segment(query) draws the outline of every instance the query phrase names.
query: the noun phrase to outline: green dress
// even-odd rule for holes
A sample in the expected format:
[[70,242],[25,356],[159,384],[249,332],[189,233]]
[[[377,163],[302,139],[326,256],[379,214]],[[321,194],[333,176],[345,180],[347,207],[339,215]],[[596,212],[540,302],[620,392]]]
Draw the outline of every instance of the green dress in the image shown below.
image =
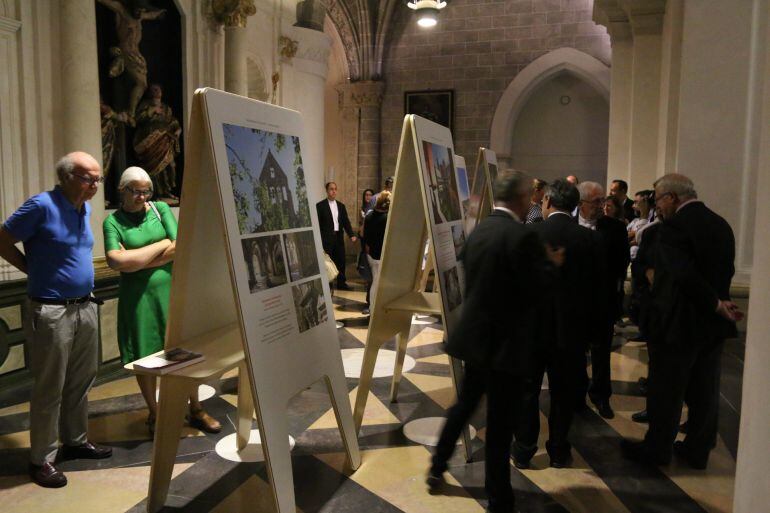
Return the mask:
[[[160,267],[145,269],[134,272],[122,272],[120,278],[118,312],[118,340],[122,361],[128,363],[163,349],[165,337],[166,323],[170,291],[172,263],[170,262]],[[140,248],[165,239],[175,240],[177,235],[177,222],[169,206],[162,202],[154,202],[160,216],[151,208],[145,212],[129,213],[119,209],[106,218],[103,224],[105,251],[120,249],[121,244],[127,250]]]

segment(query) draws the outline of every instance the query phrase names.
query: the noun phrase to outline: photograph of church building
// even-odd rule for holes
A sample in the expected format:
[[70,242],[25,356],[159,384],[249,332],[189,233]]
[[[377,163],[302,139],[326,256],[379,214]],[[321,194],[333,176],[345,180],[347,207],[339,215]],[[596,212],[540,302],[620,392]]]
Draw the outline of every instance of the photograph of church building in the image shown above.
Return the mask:
[[302,162],[299,138],[247,127],[225,124],[223,128],[231,180],[233,187],[240,230],[242,234],[272,231],[310,226],[310,219],[306,185]]

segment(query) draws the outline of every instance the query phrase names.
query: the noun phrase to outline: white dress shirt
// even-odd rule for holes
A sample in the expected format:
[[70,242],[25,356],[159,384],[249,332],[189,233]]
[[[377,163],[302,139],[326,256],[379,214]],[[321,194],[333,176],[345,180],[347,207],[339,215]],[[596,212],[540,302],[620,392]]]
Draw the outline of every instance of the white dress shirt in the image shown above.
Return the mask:
[[582,215],[578,214],[578,221],[580,226],[583,226],[592,230],[596,230],[596,220],[589,220],[582,217]]
[[339,231],[340,227],[339,228],[338,212],[338,208],[336,200],[327,200],[332,214],[334,229],[335,232]]

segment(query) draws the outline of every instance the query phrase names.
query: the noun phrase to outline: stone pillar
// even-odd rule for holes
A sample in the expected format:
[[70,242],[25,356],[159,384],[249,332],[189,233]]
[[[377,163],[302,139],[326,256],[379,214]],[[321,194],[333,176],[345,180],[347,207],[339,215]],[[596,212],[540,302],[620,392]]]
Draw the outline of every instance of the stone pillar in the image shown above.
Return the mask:
[[638,14],[629,16],[633,37],[633,55],[630,147],[629,162],[629,190],[633,191],[651,187],[657,176],[657,157],[660,96],[661,52],[661,39],[663,12],[655,14]]
[[[331,38],[322,32],[295,26],[284,25],[282,29],[283,35],[279,43],[283,58],[281,63],[282,105],[301,112],[304,123],[304,131],[302,139],[303,166],[308,190],[308,198],[311,203],[319,201],[325,196],[324,187],[324,132],[324,99],[326,79],[328,71],[328,59],[331,48]],[[339,199],[348,206],[352,222],[356,210],[346,195],[340,194]]]
[[[75,151],[84,151],[90,154],[101,164],[102,157],[101,124],[99,106],[99,83],[96,32],[95,2],[91,0],[69,0],[60,4],[60,31],[59,48],[61,63],[58,84],[62,101],[60,130],[63,154]],[[95,241],[94,246],[94,257],[98,259],[104,256],[102,222],[105,216],[104,197],[103,190],[91,200],[91,225]],[[54,172],[51,162],[50,174]]]
[[253,0],[240,0],[236,2],[210,2],[208,16],[213,25],[225,25],[225,90],[243,96],[248,96],[248,82],[246,52],[248,44],[246,26],[248,17],[256,14],[256,8]]
[[626,21],[608,22],[608,30],[611,36],[612,54],[609,128],[608,141],[608,156],[607,185],[608,189],[612,180],[617,179],[629,180],[630,176],[629,162],[630,152],[633,52],[633,43],[630,24]]
[[380,171],[380,110],[384,94],[385,84],[381,81],[362,81],[339,85],[338,89],[342,96],[343,138],[345,163],[341,175],[337,180],[345,183],[345,192],[357,206],[363,189],[370,188],[377,191],[382,189],[384,176],[394,174],[396,169]]
[[662,32],[661,80],[658,137],[657,176],[677,171],[678,126],[679,122],[679,117],[678,113],[682,54],[682,46],[684,11],[684,0],[667,0]]
[[248,96],[248,82],[246,57],[247,41],[247,32],[245,27],[237,26],[225,26],[225,90],[243,96]]
[[[770,319],[767,313],[770,309],[770,234],[763,223],[757,223],[753,233],[754,248],[746,348],[742,390],[741,418],[734,493],[734,513],[753,513],[766,510],[770,500],[770,439],[768,432],[770,421],[770,403],[767,399],[767,392],[770,388]],[[770,27],[765,23],[759,22],[759,44],[752,50],[760,56],[758,75],[764,83],[753,105],[759,114],[760,127],[758,174],[756,190],[756,218],[762,220],[770,219],[770,55],[766,50],[770,45]],[[767,20],[770,14],[767,0],[755,1],[754,17],[755,27],[758,20]]]

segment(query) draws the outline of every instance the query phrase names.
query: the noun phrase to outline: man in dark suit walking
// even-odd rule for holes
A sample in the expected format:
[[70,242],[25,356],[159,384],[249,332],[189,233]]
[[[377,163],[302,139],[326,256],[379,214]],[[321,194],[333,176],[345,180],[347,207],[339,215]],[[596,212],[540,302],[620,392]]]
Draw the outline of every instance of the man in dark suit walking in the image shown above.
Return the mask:
[[[588,394],[601,416],[610,420],[615,416],[609,402],[612,392],[611,387],[610,364],[611,345],[614,334],[614,324],[621,314],[622,289],[630,259],[630,253],[625,225],[622,221],[603,215],[604,189],[597,182],[583,182],[577,186],[580,193],[580,203],[578,215],[579,224],[599,233],[605,259],[604,273],[598,285],[605,291],[604,301],[599,305],[603,310],[603,315],[590,344],[592,369],[592,378]],[[587,376],[584,372],[583,386],[582,391],[587,383]]]
[[567,439],[575,407],[575,391],[581,384],[581,376],[585,374],[585,353],[596,325],[603,322],[596,306],[605,300],[597,285],[600,281],[599,271],[604,268],[604,254],[600,249],[597,233],[575,223],[570,214],[577,207],[580,197],[577,188],[565,179],[560,179],[546,186],[542,203],[545,221],[531,226],[549,246],[564,248],[564,265],[560,268],[558,279],[554,281],[552,291],[554,318],[552,339],[547,344],[545,368],[540,370],[541,382],[543,370],[547,370],[550,394],[549,437],[546,446],[552,467],[561,468],[567,466],[571,457],[571,447]]
[[[664,221],[659,230],[654,266],[647,274],[651,282],[650,346],[655,345],[655,357],[651,362],[649,370],[647,407],[650,426],[643,442],[623,441],[622,448],[627,458],[654,464],[667,464],[674,453],[681,457],[693,468],[702,469],[706,467],[710,451],[716,445],[719,396],[720,359],[725,339],[736,335],[735,321],[743,316],[730,298],[729,289],[734,272],[735,240],[730,224],[699,201],[692,181],[684,175],[668,174],[655,182],[656,209]],[[689,407],[687,436],[683,442],[675,442],[684,400]]]
[[[465,361],[465,377],[456,406],[449,412],[447,425],[453,425],[468,405],[459,403],[474,401],[471,411],[483,393],[487,393],[486,478],[485,487],[488,495],[490,512],[513,512],[514,496],[510,481],[511,442],[515,431],[514,457],[528,461],[536,451],[539,426],[518,421],[534,413],[523,410],[533,404],[537,416],[537,400],[533,402],[529,396],[539,393],[539,382],[535,382],[542,357],[538,333],[542,323],[542,302],[536,296],[547,288],[549,269],[545,250],[537,235],[521,225],[529,206],[531,178],[522,172],[502,173],[495,182],[495,209],[470,235],[465,246],[463,259],[466,276],[466,292],[458,325],[449,335],[447,354]],[[435,460],[427,483],[434,489],[440,484],[447,463]],[[554,252],[551,256],[557,261],[562,253]],[[466,419],[460,419],[460,428]]]
[[346,282],[345,269],[345,249],[343,229],[352,242],[356,242],[357,238],[352,229],[345,205],[336,200],[337,186],[335,182],[329,182],[325,184],[327,198],[317,203],[316,206],[323,248],[335,264],[339,272],[337,279],[337,288],[341,290],[351,290]]

